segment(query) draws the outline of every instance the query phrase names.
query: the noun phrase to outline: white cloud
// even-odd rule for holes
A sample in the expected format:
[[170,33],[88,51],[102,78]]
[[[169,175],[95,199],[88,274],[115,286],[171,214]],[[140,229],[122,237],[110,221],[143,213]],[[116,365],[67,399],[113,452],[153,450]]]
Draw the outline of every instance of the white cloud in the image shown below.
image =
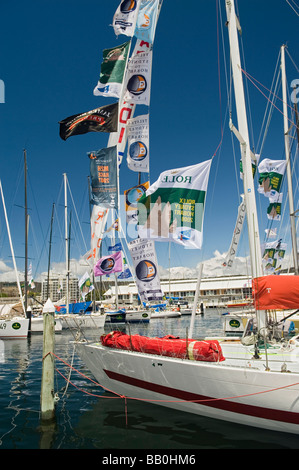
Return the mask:
[[[251,275],[251,269],[249,257],[235,257],[232,267],[224,267],[223,263],[226,257],[226,252],[221,254],[217,249],[214,253],[214,257],[207,260],[203,261],[203,277],[213,277],[235,275]],[[171,267],[171,279],[188,278],[197,278],[200,263],[194,268],[190,268],[182,266],[175,267]],[[159,266],[160,279],[169,279],[169,270]],[[290,256],[286,255],[281,264],[283,269],[288,269],[290,264]]]

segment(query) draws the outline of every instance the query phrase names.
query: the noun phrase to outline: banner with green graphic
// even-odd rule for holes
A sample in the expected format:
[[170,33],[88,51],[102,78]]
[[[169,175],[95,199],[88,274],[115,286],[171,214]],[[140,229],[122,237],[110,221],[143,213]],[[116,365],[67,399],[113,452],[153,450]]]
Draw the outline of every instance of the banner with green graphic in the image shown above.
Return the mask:
[[201,248],[202,244],[204,211],[206,194],[211,163],[211,159],[199,164],[172,170],[168,170],[161,173],[158,179],[146,192],[138,201],[138,233],[139,237],[159,241],[173,241],[190,248]]

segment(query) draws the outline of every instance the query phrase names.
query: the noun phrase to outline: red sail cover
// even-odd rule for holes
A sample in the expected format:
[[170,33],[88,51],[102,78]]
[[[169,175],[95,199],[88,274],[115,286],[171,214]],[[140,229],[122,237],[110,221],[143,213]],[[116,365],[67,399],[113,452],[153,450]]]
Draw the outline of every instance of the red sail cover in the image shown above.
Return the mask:
[[267,276],[256,278],[252,280],[252,288],[254,303],[256,310],[272,310],[276,309],[280,310],[285,309],[299,309],[299,276],[291,275],[270,275]]
[[190,339],[182,339],[169,335],[162,338],[151,338],[138,335],[128,335],[118,331],[114,331],[100,338],[103,345],[108,347],[126,350],[131,350],[146,353],[179,358],[187,358],[198,361],[216,362],[225,360],[219,342],[215,340],[203,341],[198,341]]

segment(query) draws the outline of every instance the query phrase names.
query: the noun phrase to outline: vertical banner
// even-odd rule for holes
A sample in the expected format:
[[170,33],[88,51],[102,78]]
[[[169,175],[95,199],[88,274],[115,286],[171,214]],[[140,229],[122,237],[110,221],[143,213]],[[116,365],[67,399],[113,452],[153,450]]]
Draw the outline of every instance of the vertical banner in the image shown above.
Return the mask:
[[225,260],[223,264],[223,266],[228,267],[232,267],[233,262],[236,254],[239,241],[243,226],[246,214],[246,206],[244,201],[241,201],[243,202],[239,205],[237,219],[230,247]]
[[[259,154],[255,154],[255,159],[252,158],[251,160],[252,168],[252,173],[254,179],[256,172],[258,163],[259,163],[260,156]],[[240,162],[240,177],[243,181],[243,164],[241,159]]]
[[125,199],[126,219],[128,224],[133,223],[137,224],[138,218],[137,206],[139,201],[141,197],[145,194],[149,187],[149,182],[145,182],[145,183],[135,186],[125,191],[124,192]]
[[106,208],[118,208],[117,172],[117,146],[112,147],[104,148],[95,152],[88,153],[90,160],[91,190],[92,188],[91,203],[93,204],[102,206]]
[[158,241],[173,241],[190,248],[201,248],[202,244],[205,201],[208,183],[210,167],[212,159],[199,164],[172,170],[168,170],[160,174],[158,179],[146,192],[140,199],[138,203],[138,235],[142,238],[154,239]]
[[271,197],[270,195],[269,199],[269,203],[270,203],[267,209],[267,216],[269,220],[281,221],[281,209],[283,193],[281,193]]
[[97,205],[93,205],[92,209],[91,220],[91,253],[93,260],[97,259],[98,255],[99,248],[100,248],[107,220],[109,210],[107,208]]
[[94,288],[94,287],[90,278],[90,276],[87,271],[86,273],[79,279],[78,283],[81,296],[82,300],[85,301],[85,298],[87,294],[91,292]]
[[151,79],[152,59],[152,51],[151,51],[133,53],[128,63],[127,73],[126,80],[126,89],[124,97],[128,102],[132,102],[136,104],[141,104],[149,106],[150,102]]
[[100,77],[96,87],[94,89],[93,94],[96,96],[115,97],[119,98],[121,93],[123,80],[128,54],[130,43],[129,41],[121,45],[103,51],[103,61],[101,65]]
[[138,13],[140,6],[141,0],[122,0],[114,15],[112,25],[114,29],[115,35],[123,34],[129,36],[133,36],[135,30]]
[[140,6],[136,24],[135,35],[136,37],[152,44],[154,41],[156,27],[158,14],[159,0],[141,0],[141,4]]
[[152,301],[161,301],[163,298],[158,271],[158,267],[155,249],[153,241],[139,238],[128,243],[128,246],[132,260],[135,273],[135,278],[139,294],[141,301],[146,303]]
[[[112,133],[109,138],[108,146],[112,146],[117,144],[118,152],[118,161],[119,165],[121,164],[124,154],[127,141],[127,124],[128,120],[132,118],[134,114],[136,104],[133,102],[129,102],[122,97],[119,101],[119,111],[118,132]],[[137,40],[133,53],[135,55],[140,53],[149,51],[151,47],[149,43],[141,40]],[[127,87],[124,84],[124,94]],[[126,76],[124,79],[124,83],[126,83]]]
[[128,119],[127,126],[127,135],[128,141],[127,156],[127,160],[128,168],[133,171],[142,172],[149,172],[149,114],[145,115],[142,115],[129,120]]

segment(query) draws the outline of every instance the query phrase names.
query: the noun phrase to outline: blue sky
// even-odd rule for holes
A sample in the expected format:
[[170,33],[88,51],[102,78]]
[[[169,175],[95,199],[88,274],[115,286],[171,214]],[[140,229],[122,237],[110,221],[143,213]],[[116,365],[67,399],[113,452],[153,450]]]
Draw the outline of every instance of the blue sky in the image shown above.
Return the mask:
[[[5,83],[5,102],[0,104],[0,177],[2,181],[18,268],[24,270],[24,211],[21,207],[24,203],[23,148],[27,149],[28,169],[28,204],[30,209],[29,252],[34,275],[47,270],[49,228],[53,201],[56,209],[53,233],[52,263],[64,263],[64,242],[63,173],[67,174],[77,213],[72,209],[72,241],[71,256],[77,259],[89,249],[89,212],[87,186],[89,167],[87,152],[108,146],[108,134],[94,133],[71,137],[66,142],[60,139],[58,122],[66,117],[114,102],[114,99],[93,96],[93,89],[98,80],[103,49],[125,42],[126,36],[116,37],[110,24],[120,0],[99,0],[95,2],[85,2],[77,0],[17,0],[3,3],[1,10],[0,79]],[[194,164],[212,157],[221,139],[221,125],[224,130],[223,142],[213,161],[208,190],[202,251],[173,248],[172,265],[194,267],[203,259],[212,258],[216,249],[221,253],[228,250],[234,227],[239,199],[231,138],[226,117],[227,103],[222,37],[223,30],[225,52],[228,59],[225,1],[221,0],[217,31],[217,1],[200,2],[193,0],[186,5],[178,0],[164,0],[156,32],[153,55],[150,113],[150,179],[153,183],[163,170]],[[281,44],[286,43],[291,57],[298,64],[298,17],[285,0],[262,1],[258,0],[241,0],[239,6],[246,71],[266,87],[270,89]],[[284,158],[283,122],[281,113],[275,109],[262,157],[277,159]],[[257,145],[267,100],[249,81],[248,86],[254,140],[252,144]],[[7,236],[1,208],[0,258],[7,266],[12,266]],[[120,172],[120,190],[125,190],[137,184],[137,174],[128,170],[124,159]],[[160,243],[157,249],[159,264],[168,267],[168,246]],[[287,53],[287,69],[289,92],[291,80],[299,79],[298,72]],[[264,211],[261,217],[261,233],[268,223]],[[237,165],[240,157],[238,142],[234,141]],[[219,94],[218,37],[221,90]],[[145,108],[139,107],[134,115],[145,113]],[[258,205],[265,205],[264,196],[259,196]],[[82,239],[77,220],[77,214],[84,237]],[[233,122],[237,125],[235,111],[233,106]],[[295,210],[299,198],[295,196]]]

